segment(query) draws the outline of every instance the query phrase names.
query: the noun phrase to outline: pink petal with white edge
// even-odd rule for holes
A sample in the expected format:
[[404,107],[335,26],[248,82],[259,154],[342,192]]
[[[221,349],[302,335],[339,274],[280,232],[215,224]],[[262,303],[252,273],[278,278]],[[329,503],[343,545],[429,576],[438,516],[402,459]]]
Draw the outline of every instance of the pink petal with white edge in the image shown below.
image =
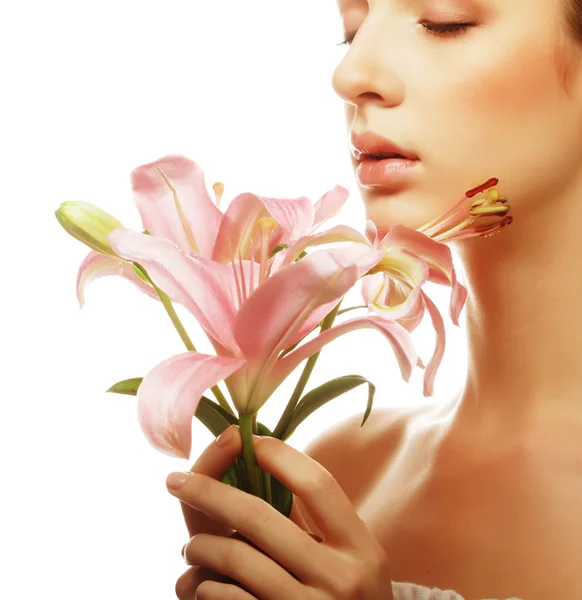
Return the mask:
[[242,259],[249,259],[251,256],[250,241],[255,236],[258,220],[269,215],[262,201],[253,193],[242,193],[231,200],[224,214],[217,236],[211,259],[217,262],[226,263],[239,258],[239,250]]
[[378,244],[379,248],[389,247],[392,248],[402,248],[422,258],[427,264],[429,268],[429,281],[441,284],[451,285],[453,265],[452,256],[450,248],[443,243],[436,242],[424,234],[400,224],[395,224]]
[[402,377],[408,383],[412,370],[417,363],[418,358],[413,341],[406,329],[395,322],[375,316],[367,316],[355,318],[334,326],[296,349],[277,362],[261,382],[257,399],[258,406],[262,405],[301,362],[323,348],[327,344],[348,332],[364,328],[375,328],[388,339],[395,353]]
[[423,290],[421,293],[426,307],[431,317],[436,334],[437,339],[434,353],[426,367],[424,378],[423,393],[424,397],[433,395],[434,382],[437,371],[442,361],[444,355],[446,342],[446,333],[442,317],[437,307],[429,298]]
[[468,295],[468,290],[457,280],[455,269],[452,271],[453,283],[451,291],[451,299],[449,309],[449,315],[454,325],[459,326],[459,317]]
[[378,315],[388,319],[395,320],[407,316],[416,303],[421,288],[428,279],[428,267],[422,258],[406,250],[389,247],[385,250],[383,258],[373,270],[382,270],[385,276],[380,289],[369,290],[365,280],[362,289],[368,307],[373,309]]
[[378,230],[374,222],[370,219],[366,221],[365,234],[370,243],[376,247],[378,240],[378,234],[379,236]]
[[135,272],[131,263],[121,258],[117,258],[103,255],[92,250],[83,260],[78,270],[76,286],[76,293],[80,308],[84,307],[84,291],[86,286],[91,282],[104,276],[117,275],[124,277],[130,281],[143,292],[155,299],[159,301],[159,297],[153,286],[143,281]]
[[119,228],[109,234],[108,239],[115,251],[121,256],[138,263],[145,268],[152,281],[168,295],[171,300],[180,303],[193,314],[206,333],[214,338],[234,356],[240,355],[233,337],[233,328],[235,320],[236,310],[232,304],[230,290],[225,291],[214,277],[212,271],[194,257],[185,255],[174,243],[169,240],[123,228]]
[[167,455],[188,459],[191,451],[192,433],[192,419],[196,412],[202,395],[206,390],[232,374],[244,365],[244,360],[203,354],[196,352],[187,352],[164,360],[147,373],[138,389],[137,398],[139,423],[147,439],[154,448]]
[[321,198],[316,203],[314,207],[315,212],[313,222],[314,229],[337,214],[345,203],[349,195],[349,191],[345,188],[339,185],[336,185],[330,190],[323,194]]
[[313,227],[314,217],[314,208],[313,204],[309,198],[304,197],[289,199],[281,199],[262,196],[258,197],[274,220],[282,227],[288,235],[290,239],[296,239],[306,234]]
[[328,230],[315,234],[302,236],[293,243],[289,248],[285,250],[284,258],[280,264],[279,268],[292,263],[299,255],[303,251],[310,247],[325,244],[339,242],[355,242],[367,245],[370,245],[366,237],[352,227],[345,225],[337,225]]
[[337,301],[381,258],[382,252],[363,244],[354,243],[343,247],[311,253],[299,261],[281,269],[261,285],[240,310],[236,318],[234,330],[234,337],[244,355],[253,365],[248,368],[254,370],[249,381],[261,370],[267,371],[283,349],[289,346],[289,342],[296,334],[314,311],[323,305]]
[[197,163],[181,155],[168,155],[158,160],[143,165],[133,170],[131,176],[134,199],[144,227],[150,234],[171,240],[186,253],[191,250],[205,257],[211,256],[222,218],[222,213],[213,200],[206,187],[203,170]]

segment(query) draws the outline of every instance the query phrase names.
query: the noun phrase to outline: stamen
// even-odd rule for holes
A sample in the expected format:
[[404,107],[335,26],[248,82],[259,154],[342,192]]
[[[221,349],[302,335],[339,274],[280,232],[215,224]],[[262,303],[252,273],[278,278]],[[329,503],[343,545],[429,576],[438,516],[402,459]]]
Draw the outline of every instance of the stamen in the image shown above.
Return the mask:
[[244,275],[242,260],[242,254],[239,246],[239,256],[238,254],[239,265],[241,280],[242,294],[243,298],[243,302],[245,302],[248,297],[246,289],[246,283]]
[[221,182],[215,182],[212,187],[215,195],[215,201],[217,206],[219,206],[224,190],[225,185]]
[[[251,251],[250,274],[250,284],[249,282],[250,288],[250,294],[251,296],[254,291],[254,266],[255,262],[254,255],[254,242],[252,238],[251,241]],[[260,272],[259,275],[260,277]]]
[[242,307],[243,302],[242,297],[240,286],[236,270],[235,259],[234,254],[232,250],[232,243],[229,238],[229,246],[231,258],[231,264],[233,271],[234,278],[237,292],[238,308]]
[[476,195],[476,194],[494,186],[498,184],[499,181],[498,178],[490,178],[484,183],[464,193],[468,199]]

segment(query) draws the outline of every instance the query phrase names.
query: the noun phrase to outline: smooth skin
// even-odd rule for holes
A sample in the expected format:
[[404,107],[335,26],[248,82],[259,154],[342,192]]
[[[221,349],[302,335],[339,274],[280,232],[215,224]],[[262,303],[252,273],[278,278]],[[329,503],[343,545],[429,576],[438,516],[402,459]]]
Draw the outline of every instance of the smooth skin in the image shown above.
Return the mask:
[[[234,426],[227,429],[221,445],[213,441],[197,460],[187,481],[176,489],[171,486],[171,475],[167,479],[168,491],[180,499],[191,539],[183,550],[187,564],[194,566],[180,577],[175,587],[178,599],[219,600],[391,600],[391,580],[386,555],[382,547],[367,528],[342,489],[328,471],[312,458],[276,438],[254,438],[258,465],[280,480],[302,503],[324,538],[320,543],[308,534],[305,521],[294,501],[291,519],[285,517],[263,500],[221,482],[222,474],[242,451],[239,428]],[[228,576],[242,584],[244,589],[225,583],[216,574]],[[228,537],[233,530],[237,531],[257,546]]]

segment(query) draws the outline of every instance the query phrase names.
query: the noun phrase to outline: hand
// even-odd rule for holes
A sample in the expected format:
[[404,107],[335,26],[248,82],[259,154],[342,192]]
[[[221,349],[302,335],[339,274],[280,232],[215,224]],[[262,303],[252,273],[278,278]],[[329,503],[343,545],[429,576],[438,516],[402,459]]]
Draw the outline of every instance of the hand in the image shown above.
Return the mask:
[[[226,445],[222,448],[216,448],[216,440],[211,443],[199,457],[192,468],[191,472],[199,473],[215,479],[221,481],[225,472],[242,451],[239,426],[232,426],[225,431],[224,438]],[[190,538],[201,533],[237,539],[246,539],[231,528],[194,507],[181,501],[180,503]],[[198,566],[192,566],[176,581],[175,592],[178,598],[190,600],[194,597],[193,593],[203,581],[228,582],[228,577],[216,572],[209,568]],[[306,531],[309,529],[301,513],[297,503],[293,501],[289,519]],[[187,543],[182,550],[183,557]],[[310,536],[318,537],[310,532]]]
[[[195,587],[198,599],[268,600],[392,600],[392,584],[385,552],[366,526],[335,479],[317,462],[276,438],[254,439],[258,466],[274,476],[302,501],[314,522],[326,538],[321,544],[309,536],[302,524],[285,517],[262,499],[227,485],[200,471],[198,463],[211,466],[217,472],[225,465],[220,477],[241,451],[239,429],[234,427],[232,441],[223,448],[211,444],[196,464],[195,471],[178,489],[170,489],[168,477],[168,491],[194,510],[204,512],[216,524],[221,524],[224,532],[236,530],[252,543],[207,532],[197,534],[186,544],[185,557],[188,564],[201,566],[236,580],[244,589],[216,580],[207,579]],[[191,600],[193,589],[179,589],[178,598]]]

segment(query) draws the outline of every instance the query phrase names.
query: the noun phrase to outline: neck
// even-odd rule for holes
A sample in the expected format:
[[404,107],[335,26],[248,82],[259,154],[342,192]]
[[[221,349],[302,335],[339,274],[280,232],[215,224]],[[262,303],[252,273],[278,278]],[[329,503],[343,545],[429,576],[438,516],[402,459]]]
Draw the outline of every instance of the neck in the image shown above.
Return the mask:
[[582,427],[582,210],[578,199],[582,197],[582,190],[561,201],[554,200],[527,207],[511,207],[514,220],[510,227],[489,238],[475,238],[458,242],[450,247],[459,253],[468,294],[465,309],[465,324],[468,346],[468,370],[466,382],[457,404],[456,419],[464,423],[463,431],[474,425],[482,432],[523,431],[556,424]]

